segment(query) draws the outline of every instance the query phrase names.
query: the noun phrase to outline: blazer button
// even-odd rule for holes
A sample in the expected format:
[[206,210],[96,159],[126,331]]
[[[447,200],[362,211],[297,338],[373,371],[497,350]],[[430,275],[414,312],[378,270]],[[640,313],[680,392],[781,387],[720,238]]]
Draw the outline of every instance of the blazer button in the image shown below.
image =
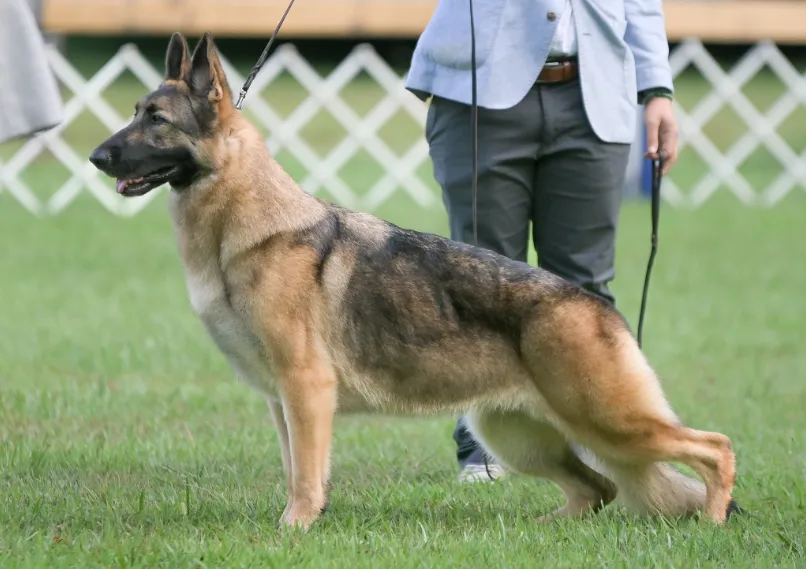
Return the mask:
[[554,12],[548,12],[547,15],[547,19],[550,21],[555,21],[556,19],[556,13]]

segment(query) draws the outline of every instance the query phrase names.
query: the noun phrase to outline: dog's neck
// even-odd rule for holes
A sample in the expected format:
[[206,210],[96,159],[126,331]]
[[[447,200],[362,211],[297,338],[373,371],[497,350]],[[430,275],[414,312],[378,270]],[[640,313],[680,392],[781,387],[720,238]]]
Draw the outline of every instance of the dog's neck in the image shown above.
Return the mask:
[[[295,182],[270,155],[259,132],[237,113],[229,122],[226,135],[211,142],[208,150],[213,159],[213,167],[211,173],[183,190],[172,192],[171,212],[180,240],[180,249],[214,248],[222,264],[242,251],[275,235],[302,230],[314,224],[326,214],[326,206],[301,188]],[[191,251],[182,251],[183,256]]]

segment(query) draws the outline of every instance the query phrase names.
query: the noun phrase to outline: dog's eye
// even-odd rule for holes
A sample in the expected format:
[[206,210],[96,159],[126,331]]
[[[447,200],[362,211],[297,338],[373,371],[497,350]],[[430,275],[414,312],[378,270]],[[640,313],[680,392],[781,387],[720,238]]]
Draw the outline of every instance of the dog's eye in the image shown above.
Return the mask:
[[162,116],[157,114],[153,114],[151,118],[152,122],[156,124],[160,124],[168,122]]

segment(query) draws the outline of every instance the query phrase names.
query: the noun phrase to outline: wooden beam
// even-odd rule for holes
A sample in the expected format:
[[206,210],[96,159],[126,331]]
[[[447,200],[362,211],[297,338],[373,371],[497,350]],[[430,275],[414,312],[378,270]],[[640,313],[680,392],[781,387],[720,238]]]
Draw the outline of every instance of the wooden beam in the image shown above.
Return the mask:
[[667,35],[672,42],[693,36],[704,41],[737,43],[758,41],[767,39],[783,43],[806,44],[806,2],[791,0],[728,1],[722,0],[700,2],[672,1],[664,1]]
[[[219,36],[270,36],[287,5],[285,1],[267,0],[46,0],[43,9],[43,26],[48,32],[114,35],[112,34],[168,34],[177,31],[190,35],[200,35],[208,30]],[[283,32],[290,36],[347,36],[355,25],[356,0],[303,0],[296,3],[283,27]]]
[[[166,35],[177,30],[190,35],[198,35],[208,30],[219,36],[239,36],[266,37],[270,35],[286,6],[286,0],[43,0],[43,27],[50,32],[106,35],[123,34],[155,34]],[[693,1],[665,0],[664,5],[668,37],[672,41],[695,36],[705,41],[728,42],[753,42],[764,39],[787,43],[806,44],[806,0],[727,0]],[[433,12],[438,0],[301,0],[296,2],[283,28],[284,35],[292,37],[394,37],[415,38],[422,32]]]
[[436,7],[437,2],[433,0],[360,0],[359,16],[362,30],[366,30],[374,34],[391,37],[404,37],[417,38],[422,32],[428,23]]

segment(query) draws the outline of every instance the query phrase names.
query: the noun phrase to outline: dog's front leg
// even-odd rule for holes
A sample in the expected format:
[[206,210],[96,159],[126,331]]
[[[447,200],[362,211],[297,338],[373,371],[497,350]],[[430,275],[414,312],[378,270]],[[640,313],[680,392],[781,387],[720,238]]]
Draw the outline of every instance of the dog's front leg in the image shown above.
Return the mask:
[[283,387],[282,404],[289,437],[292,479],[288,505],[281,521],[292,527],[298,525],[306,529],[319,517],[327,502],[326,490],[333,420],[336,406],[336,385],[331,372],[323,365],[313,365],[289,373]]
[[289,506],[293,501],[293,473],[288,430],[286,421],[281,401],[269,399],[267,401],[280,445],[282,462],[283,467],[286,478],[286,485]]

